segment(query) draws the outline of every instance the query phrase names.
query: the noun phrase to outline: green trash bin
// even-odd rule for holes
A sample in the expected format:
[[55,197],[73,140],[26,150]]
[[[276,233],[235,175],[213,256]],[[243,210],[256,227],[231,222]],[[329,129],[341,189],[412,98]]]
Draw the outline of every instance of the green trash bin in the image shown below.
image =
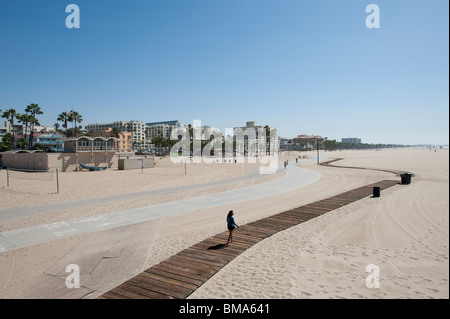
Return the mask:
[[401,175],[401,184],[405,185],[409,185],[411,183],[411,179],[413,175],[412,173],[404,173],[402,174]]

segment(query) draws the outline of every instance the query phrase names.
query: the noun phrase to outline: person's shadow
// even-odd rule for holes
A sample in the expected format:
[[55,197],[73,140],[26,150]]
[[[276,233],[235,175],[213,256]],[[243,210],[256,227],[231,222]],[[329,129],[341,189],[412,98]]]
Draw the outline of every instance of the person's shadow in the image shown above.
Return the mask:
[[214,246],[208,247],[208,250],[217,250],[225,248],[227,246],[224,244],[219,244]]

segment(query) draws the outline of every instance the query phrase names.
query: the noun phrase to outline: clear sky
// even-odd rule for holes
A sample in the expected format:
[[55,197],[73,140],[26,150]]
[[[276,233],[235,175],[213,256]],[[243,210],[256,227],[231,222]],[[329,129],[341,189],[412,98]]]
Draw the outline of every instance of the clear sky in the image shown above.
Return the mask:
[[[411,0],[193,0],[0,0],[0,109],[15,108],[20,114],[29,103],[39,103],[45,114],[40,117],[41,124],[53,126],[59,113],[73,108],[84,116],[83,124],[108,122],[118,120],[151,122],[177,119],[186,124],[199,120],[224,132],[225,128],[245,125],[246,120],[279,128],[279,136],[291,138],[301,134],[316,134],[340,141],[344,137],[357,137],[368,143],[432,144],[449,144],[449,0]],[[76,3],[80,9],[80,29],[66,28],[66,5]],[[373,3],[380,7],[380,29],[366,28],[366,6]]]

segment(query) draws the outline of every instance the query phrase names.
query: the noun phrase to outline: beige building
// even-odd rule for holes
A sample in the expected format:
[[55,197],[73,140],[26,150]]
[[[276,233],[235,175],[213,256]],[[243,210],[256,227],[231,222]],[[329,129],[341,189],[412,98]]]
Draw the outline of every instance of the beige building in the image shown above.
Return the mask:
[[118,134],[118,140],[119,138],[118,145],[118,151],[123,152],[132,152],[133,148],[133,133],[131,132],[122,132]]
[[[117,150],[121,152],[132,152],[133,148],[133,132],[121,132],[115,136],[117,139],[116,144],[117,142]],[[113,137],[113,131],[111,127],[108,128],[104,129],[100,132],[96,133],[92,133],[91,132],[90,137],[98,137],[109,138]]]
[[293,139],[293,143],[298,145],[302,148],[300,149],[309,148],[316,149],[316,145],[318,141],[320,143],[324,141],[324,138],[320,136],[312,135],[308,135],[302,134],[297,136],[297,137]]
[[132,142],[136,142],[146,144],[146,125],[144,122],[136,121],[124,122],[126,121],[117,121],[112,123],[100,124],[90,124],[86,126],[86,130],[91,133],[101,133],[102,131],[114,128],[118,128],[122,132],[132,132]]

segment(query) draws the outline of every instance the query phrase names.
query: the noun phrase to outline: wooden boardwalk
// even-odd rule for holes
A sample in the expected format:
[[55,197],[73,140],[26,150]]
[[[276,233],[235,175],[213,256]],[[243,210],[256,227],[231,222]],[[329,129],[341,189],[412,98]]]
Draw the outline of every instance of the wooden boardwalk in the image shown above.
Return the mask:
[[377,183],[365,186],[322,200],[268,217],[242,226],[236,231],[232,245],[224,247],[228,237],[228,231],[223,232],[194,245],[165,260],[99,297],[101,299],[182,299],[187,297],[232,260],[260,241],[271,236],[276,233],[304,222],[308,220],[372,195],[374,187],[379,187],[383,190],[400,183],[393,180],[385,180]]

